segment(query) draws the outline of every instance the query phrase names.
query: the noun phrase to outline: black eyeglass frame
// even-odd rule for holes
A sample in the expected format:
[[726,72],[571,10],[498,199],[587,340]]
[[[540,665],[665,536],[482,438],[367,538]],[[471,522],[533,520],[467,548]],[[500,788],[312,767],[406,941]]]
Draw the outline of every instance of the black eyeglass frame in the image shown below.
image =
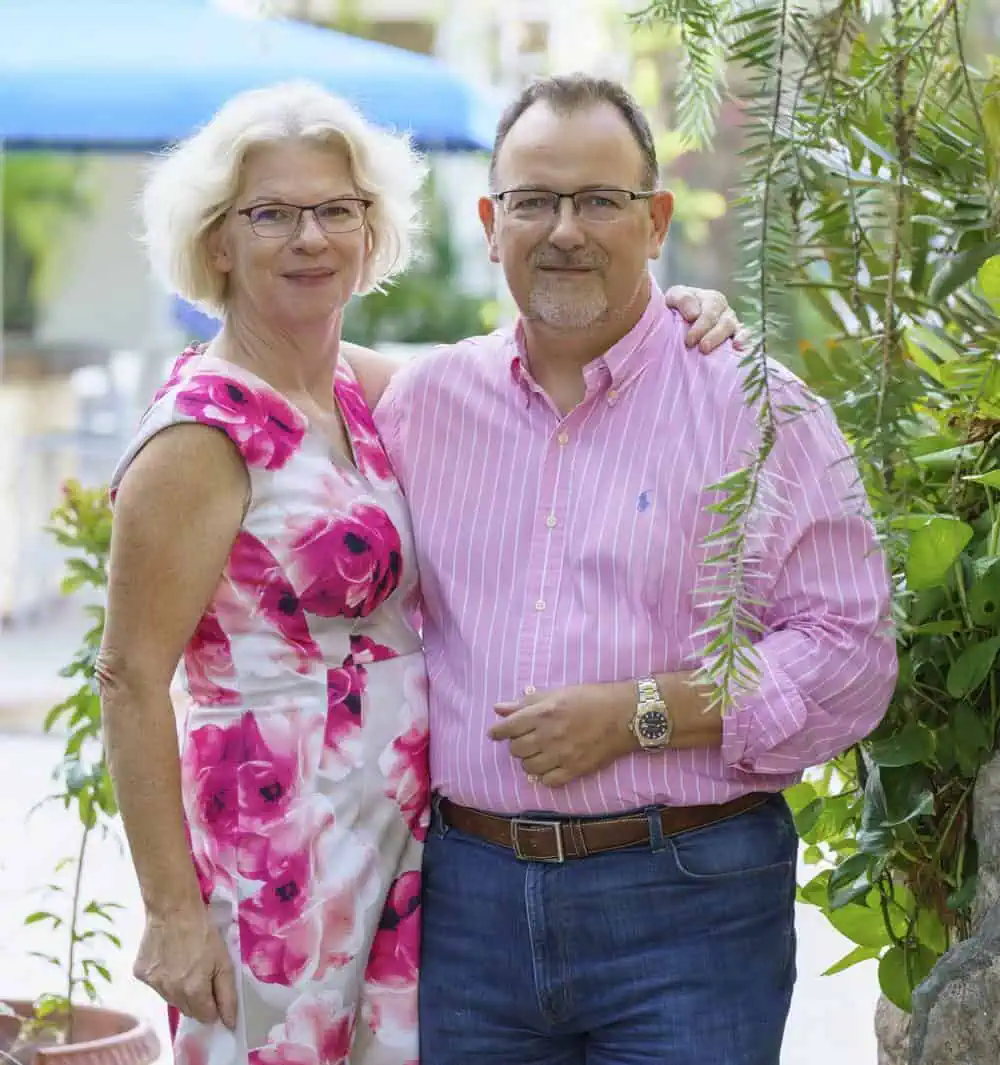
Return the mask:
[[[367,211],[373,206],[374,201],[361,197],[333,197],[312,205],[301,205],[289,203],[285,201],[269,201],[256,203],[246,208],[238,209],[235,214],[245,217],[256,235],[266,239],[287,239],[301,232],[304,214],[311,213],[320,229],[328,235],[337,235],[357,231],[365,224]],[[260,233],[254,224],[252,216],[254,212],[267,207],[278,207],[294,209],[299,213],[294,226],[288,234]],[[330,231],[323,224],[316,212],[321,208],[333,203],[359,203],[363,207],[359,224],[351,229]]]

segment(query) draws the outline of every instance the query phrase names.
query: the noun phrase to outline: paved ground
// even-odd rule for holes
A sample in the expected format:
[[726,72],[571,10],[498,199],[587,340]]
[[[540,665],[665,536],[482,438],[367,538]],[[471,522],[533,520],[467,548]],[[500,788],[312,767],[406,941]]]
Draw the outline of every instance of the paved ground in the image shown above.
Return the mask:
[[[50,880],[55,862],[73,852],[78,837],[73,817],[54,805],[43,806],[29,817],[27,812],[50,791],[50,774],[62,747],[58,739],[40,735],[37,726],[44,708],[67,689],[57,674],[79,632],[80,617],[69,611],[37,628],[0,635],[0,841],[0,996],[32,996],[49,986],[47,966],[25,952],[61,946],[36,925],[25,929],[20,922],[42,902],[35,889]],[[800,907],[797,917],[799,940],[799,980],[789,1023],[782,1065],[875,1065],[876,1053],[871,1020],[877,993],[874,965],[868,963],[831,978],[820,974],[852,947],[810,907]],[[106,957],[115,981],[105,998],[108,1004],[150,1017],[165,1037],[165,1018],[156,997],[130,977],[131,961],[138,941],[142,918],[136,883],[120,840],[96,841],[85,875],[87,897],[121,902],[125,908],[119,913],[117,931],[124,943],[121,953],[110,947]]]

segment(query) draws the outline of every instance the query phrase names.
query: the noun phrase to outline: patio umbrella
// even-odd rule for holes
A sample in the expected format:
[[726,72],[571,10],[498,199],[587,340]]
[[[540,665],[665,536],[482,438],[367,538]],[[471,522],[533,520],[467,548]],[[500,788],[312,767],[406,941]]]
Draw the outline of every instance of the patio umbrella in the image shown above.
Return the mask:
[[252,18],[197,0],[4,0],[0,4],[0,142],[8,148],[60,148],[94,150],[146,150],[166,145],[190,134],[236,92],[292,78],[307,78],[350,100],[375,124],[411,133],[417,145],[428,150],[463,151],[489,149],[497,115],[492,102],[435,59],[285,18]]

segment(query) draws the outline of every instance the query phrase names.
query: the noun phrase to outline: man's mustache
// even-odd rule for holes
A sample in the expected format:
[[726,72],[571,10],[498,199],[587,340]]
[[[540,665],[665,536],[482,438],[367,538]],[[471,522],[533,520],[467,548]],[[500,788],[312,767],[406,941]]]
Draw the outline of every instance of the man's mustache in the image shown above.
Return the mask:
[[588,256],[567,256],[555,255],[549,252],[532,259],[534,268],[565,269],[589,269],[602,268],[606,261],[604,257]]

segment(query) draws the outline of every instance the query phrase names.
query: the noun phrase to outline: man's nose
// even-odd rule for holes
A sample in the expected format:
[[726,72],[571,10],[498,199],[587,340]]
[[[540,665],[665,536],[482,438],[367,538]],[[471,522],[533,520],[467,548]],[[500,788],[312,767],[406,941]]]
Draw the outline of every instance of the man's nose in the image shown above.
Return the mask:
[[573,200],[568,198],[559,201],[555,221],[549,239],[552,244],[561,248],[578,247],[584,243],[584,233]]

